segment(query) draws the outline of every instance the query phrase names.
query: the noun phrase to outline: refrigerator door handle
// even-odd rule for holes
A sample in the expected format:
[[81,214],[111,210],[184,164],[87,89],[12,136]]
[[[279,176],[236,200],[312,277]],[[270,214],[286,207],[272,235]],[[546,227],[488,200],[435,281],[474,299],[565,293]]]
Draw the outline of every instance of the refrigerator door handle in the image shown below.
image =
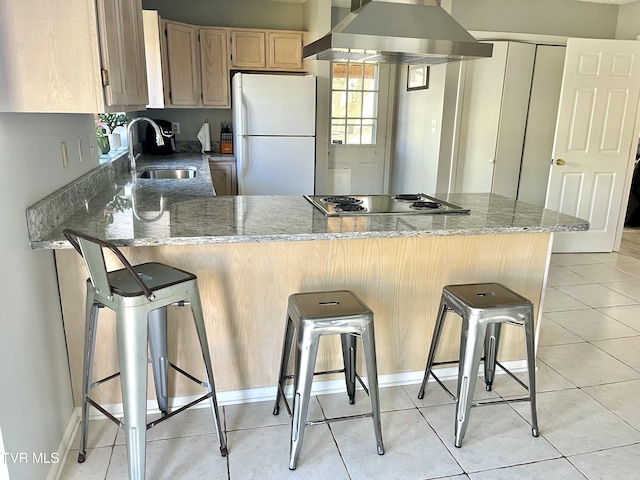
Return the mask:
[[249,147],[248,136],[244,135],[242,137],[243,161],[242,160],[241,176],[244,180],[245,175],[246,176],[249,165],[250,158]]

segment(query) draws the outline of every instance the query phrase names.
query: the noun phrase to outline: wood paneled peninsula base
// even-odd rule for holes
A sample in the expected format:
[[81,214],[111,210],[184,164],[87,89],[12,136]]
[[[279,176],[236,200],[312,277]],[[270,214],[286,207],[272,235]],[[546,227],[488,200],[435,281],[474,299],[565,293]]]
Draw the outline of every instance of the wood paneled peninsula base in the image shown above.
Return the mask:
[[[165,212],[158,215],[158,189],[152,183],[129,189],[125,183],[117,196],[136,195],[137,214],[124,202],[121,210],[105,218],[105,202],[113,202],[114,189],[93,199],[42,238],[32,240],[32,248],[50,248],[55,252],[75,402],[80,406],[80,397],[85,315],[84,300],[87,273],[81,259],[64,238],[62,230],[69,227],[118,244],[133,264],[156,260],[190,271],[198,276],[220,403],[274,398],[288,297],[291,293],[335,289],[352,289],[374,312],[380,385],[421,382],[443,285],[470,282],[501,282],[533,301],[539,318],[554,232],[588,229],[586,221],[491,194],[453,194],[439,197],[470,209],[470,214],[326,217],[300,196],[209,196],[185,191],[185,180],[162,181]],[[197,343],[188,312],[170,306],[169,339],[170,356],[179,366],[200,373]],[[107,310],[101,312],[93,378],[101,378],[118,370],[114,319]],[[504,328],[500,359],[522,362],[521,329]],[[441,344],[439,361],[457,358],[460,332],[456,322],[449,322]],[[341,357],[339,342],[321,341],[317,368],[337,369]],[[119,382],[110,382],[95,389],[96,400],[104,404],[120,403]],[[170,376],[170,395],[187,399],[196,393],[192,383]],[[321,384],[322,389],[343,388],[343,380]]]

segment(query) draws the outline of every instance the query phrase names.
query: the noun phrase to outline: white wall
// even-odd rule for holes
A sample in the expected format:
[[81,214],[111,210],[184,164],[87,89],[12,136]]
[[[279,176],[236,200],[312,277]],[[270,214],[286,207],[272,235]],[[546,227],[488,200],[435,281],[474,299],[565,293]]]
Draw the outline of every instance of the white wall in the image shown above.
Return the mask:
[[455,19],[467,29],[481,31],[529,33],[573,37],[614,38],[618,16],[618,6],[568,0],[449,0],[451,4],[451,12]]
[[[394,146],[392,152],[393,163],[391,175],[390,193],[409,193],[414,192],[435,193],[436,189],[441,123],[443,112],[443,100],[446,65],[430,66],[429,89],[407,91],[407,66],[399,66],[397,70],[397,82],[395,136]],[[432,132],[432,121],[436,121],[435,132]]]
[[[27,207],[80,176],[98,165],[97,153],[80,164],[77,148],[77,135],[86,137],[94,132],[93,115],[49,114],[0,114],[0,160],[3,174],[0,179],[0,244],[3,259],[0,286],[2,309],[0,343],[0,383],[2,390],[0,397],[0,422],[6,452],[44,453],[49,455],[57,451],[73,410],[69,371],[53,254],[51,250],[32,250],[29,243],[25,213]],[[8,462],[10,480],[45,479],[50,465]],[[64,139],[69,147],[70,167],[62,168],[60,144]]]
[[[304,62],[309,73],[316,76],[317,80],[316,145],[315,194],[322,194],[327,192],[328,156],[329,151],[330,105],[330,62],[313,60],[309,60]],[[304,19],[303,30],[308,32],[306,40],[309,44],[325,35],[331,28],[331,0],[307,0],[304,5]]]
[[190,0],[186,1],[168,0],[142,0],[143,9],[150,9],[157,10],[162,18],[198,25],[205,25],[230,27],[302,30],[303,20],[303,5],[299,4],[245,0]]
[[636,2],[620,6],[619,11],[615,39],[635,40],[638,35],[640,35],[640,1],[636,1]]
[[[395,137],[391,170],[391,191],[396,192],[416,191],[417,186],[428,192],[446,192],[451,181],[453,158],[455,154],[456,111],[459,107],[456,100],[459,67],[455,64],[432,66],[431,71],[432,82],[429,90],[406,92],[406,68],[400,68],[397,81]],[[480,31],[525,33],[548,35],[605,38],[614,38],[618,15],[618,7],[614,5],[602,5],[569,0],[442,0],[442,6],[460,23],[469,30]],[[437,131],[435,135],[431,133],[431,120],[437,118]]]

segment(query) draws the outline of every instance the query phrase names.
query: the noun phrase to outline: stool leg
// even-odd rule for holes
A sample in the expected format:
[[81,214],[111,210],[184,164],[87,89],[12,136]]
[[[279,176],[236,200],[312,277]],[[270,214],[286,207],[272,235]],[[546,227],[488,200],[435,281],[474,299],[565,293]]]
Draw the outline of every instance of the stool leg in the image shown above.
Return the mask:
[[294,471],[301,451],[305,428],[316,361],[319,339],[317,335],[308,328],[298,328],[298,340],[296,344],[296,357],[294,375],[294,387],[293,410],[290,449],[290,456],[289,469]]
[[432,370],[435,359],[437,349],[443,328],[445,319],[447,312],[447,308],[443,298],[441,300],[438,315],[430,348],[424,376],[418,395],[418,399],[423,399],[428,380]]
[[470,318],[463,317],[463,333],[461,342],[460,361],[460,365],[456,411],[455,428],[455,447],[460,447],[467,428],[469,415],[473,400],[473,395],[478,375],[479,364],[482,354],[486,325],[475,318]]
[[502,323],[489,323],[487,326],[484,344],[485,359],[484,362],[484,375],[486,387],[486,391],[491,391],[493,382],[495,377],[496,366]]
[[80,443],[80,448],[78,456],[78,462],[83,463],[86,458],[86,451],[88,439],[89,423],[89,414],[90,406],[87,400],[90,394],[93,362],[95,345],[98,315],[98,304],[94,303],[94,299],[93,288],[87,283],[86,312],[85,337],[83,372],[82,411],[82,431]]
[[148,318],[149,338],[150,351],[152,363],[156,395],[159,409],[163,415],[166,415],[168,407],[168,386],[167,371],[168,367],[167,344],[167,307],[162,307],[149,312]]
[[372,415],[377,445],[377,451],[379,455],[384,455],[384,448],[382,436],[379,395],[376,354],[375,341],[375,335],[373,322],[370,322],[368,326],[361,333],[366,366],[370,400],[372,409]]
[[353,335],[349,334],[340,334],[341,340],[345,373],[346,387],[350,405],[355,403],[356,361],[356,342],[357,338]]
[[287,316],[285,331],[282,350],[281,363],[278,380],[278,384],[275,403],[273,411],[273,415],[278,415],[280,410],[280,404],[285,386],[286,377],[289,369],[291,354],[293,347],[293,338],[295,331],[295,325],[289,316]]
[[214,423],[218,440],[220,447],[220,452],[223,457],[227,457],[228,451],[226,441],[222,429],[217,402],[214,378],[204,319],[202,307],[197,284],[195,288],[189,292],[191,308],[205,366],[208,382],[208,391],[211,395],[210,400]]
[[536,396],[536,385],[535,362],[534,336],[533,317],[533,310],[529,315],[527,315],[524,322],[525,332],[525,338],[527,354],[527,365],[529,381],[529,395],[531,411],[531,416],[532,434],[535,438],[539,436],[537,417]]
[[128,479],[133,480],[144,480],[145,476],[146,435],[147,361],[147,311],[139,307],[127,307],[120,305],[117,310],[116,319],[121,379],[123,410],[124,414],[123,425],[126,443],[128,466]]

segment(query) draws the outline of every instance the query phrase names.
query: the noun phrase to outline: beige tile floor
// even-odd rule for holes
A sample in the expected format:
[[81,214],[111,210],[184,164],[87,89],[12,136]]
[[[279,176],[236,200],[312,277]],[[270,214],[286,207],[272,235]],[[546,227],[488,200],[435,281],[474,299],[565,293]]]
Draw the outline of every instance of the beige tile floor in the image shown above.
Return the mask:
[[[209,409],[193,409],[149,431],[147,446],[147,478],[155,480],[174,479],[403,479],[468,479],[477,480],[514,479],[640,479],[640,259],[614,253],[552,255],[538,350],[538,411],[540,437],[530,436],[528,403],[504,404],[473,409],[462,449],[453,447],[454,403],[434,384],[429,384],[424,400],[417,400],[418,385],[382,388],[381,393],[383,434],[387,453],[378,457],[370,418],[308,427],[297,470],[288,471],[288,416],[272,416],[272,402],[222,406],[225,433],[229,447],[229,458],[220,457]],[[126,479],[126,456],[123,439],[116,426],[108,420],[91,421],[90,448],[85,464],[76,463],[79,442],[77,436],[62,473],[62,480]],[[365,409],[368,402],[365,395],[359,391],[355,407],[346,402],[343,394],[317,396],[313,400],[310,416],[335,416]],[[492,393],[477,389],[477,396],[519,396],[523,390],[505,375],[499,375]]]

